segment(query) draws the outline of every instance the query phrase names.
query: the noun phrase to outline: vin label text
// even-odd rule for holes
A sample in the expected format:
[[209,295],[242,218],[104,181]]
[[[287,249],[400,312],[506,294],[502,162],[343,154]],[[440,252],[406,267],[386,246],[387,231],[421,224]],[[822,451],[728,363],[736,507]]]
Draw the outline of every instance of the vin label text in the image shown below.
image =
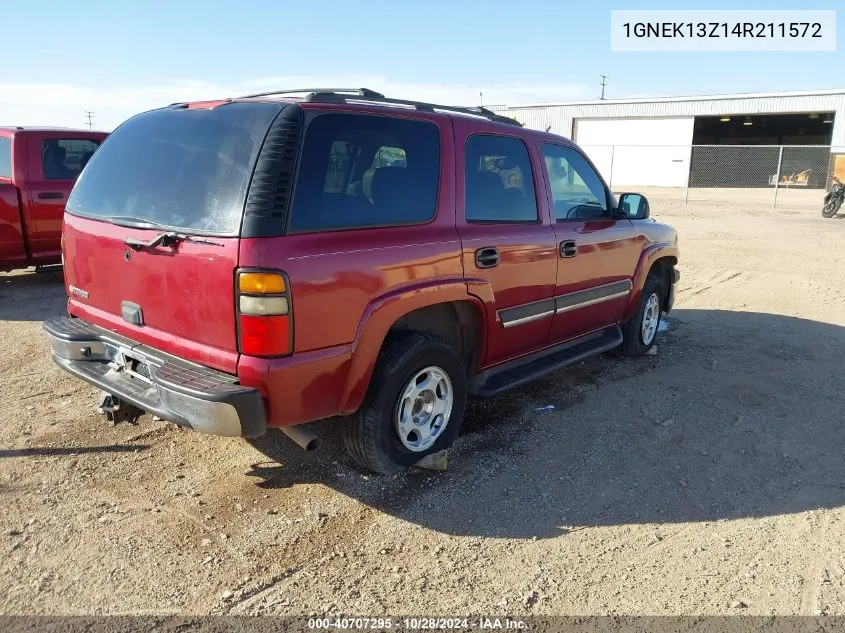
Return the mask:
[[836,51],[836,10],[807,10],[611,10],[611,51],[773,51]]

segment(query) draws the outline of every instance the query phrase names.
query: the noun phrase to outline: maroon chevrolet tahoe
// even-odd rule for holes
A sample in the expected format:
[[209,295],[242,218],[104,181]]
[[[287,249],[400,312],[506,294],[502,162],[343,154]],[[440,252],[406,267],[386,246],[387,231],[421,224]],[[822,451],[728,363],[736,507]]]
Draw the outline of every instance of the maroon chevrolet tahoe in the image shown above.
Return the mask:
[[146,411],[178,424],[214,434],[254,437],[278,427],[303,447],[312,449],[320,442],[304,423],[340,416],[349,454],[360,466],[379,473],[398,472],[451,445],[459,433],[467,396],[493,396],[595,354],[616,350],[627,356],[642,355],[653,345],[660,317],[673,305],[678,250],[676,230],[650,219],[648,201],[638,193],[614,197],[589,159],[569,139],[532,130],[483,108],[462,108],[391,99],[371,90],[324,90],[274,92],[202,103],[179,103],[134,116],[115,130],[95,154],[71,193],[64,222],[64,253],[69,315],[44,322],[53,358],[64,369],[101,389],[104,411]]

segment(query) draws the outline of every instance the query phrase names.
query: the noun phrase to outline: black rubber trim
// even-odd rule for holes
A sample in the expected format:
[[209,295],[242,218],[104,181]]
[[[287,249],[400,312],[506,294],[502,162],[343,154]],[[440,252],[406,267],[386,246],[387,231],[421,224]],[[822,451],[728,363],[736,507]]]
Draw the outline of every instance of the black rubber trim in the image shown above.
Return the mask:
[[581,304],[600,301],[623,292],[630,292],[633,287],[631,280],[624,280],[622,281],[583,290],[555,297],[555,309],[559,310],[576,308]]
[[590,333],[531,355],[504,363],[477,374],[470,379],[469,392],[474,395],[485,396],[494,396],[505,391],[531,382],[541,377],[587,358],[613,349],[622,343],[623,337],[618,324],[605,329]]
[[548,299],[532,303],[505,309],[499,311],[499,316],[504,326],[514,322],[539,316],[545,313],[551,316],[555,309],[555,299]]
[[247,238],[270,237],[280,236],[284,233],[292,195],[303,127],[304,113],[299,104],[287,104],[271,124],[256,162],[245,205],[241,233],[241,237]]

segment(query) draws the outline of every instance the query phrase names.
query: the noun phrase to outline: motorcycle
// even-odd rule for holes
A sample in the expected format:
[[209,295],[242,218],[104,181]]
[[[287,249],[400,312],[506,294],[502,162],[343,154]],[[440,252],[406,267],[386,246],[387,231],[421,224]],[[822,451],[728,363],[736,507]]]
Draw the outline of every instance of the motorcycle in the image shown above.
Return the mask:
[[834,183],[832,188],[826,195],[824,199],[824,205],[822,211],[822,216],[826,218],[832,218],[837,215],[845,199],[845,185],[834,176],[833,181]]

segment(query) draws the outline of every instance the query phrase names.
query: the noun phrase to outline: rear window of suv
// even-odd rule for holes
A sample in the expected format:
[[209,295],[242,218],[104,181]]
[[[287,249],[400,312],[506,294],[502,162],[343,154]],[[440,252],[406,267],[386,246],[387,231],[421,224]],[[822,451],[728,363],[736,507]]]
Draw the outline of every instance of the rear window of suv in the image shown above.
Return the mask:
[[339,113],[318,115],[307,128],[289,224],[289,231],[298,232],[375,227],[424,223],[433,218],[436,210],[440,167],[440,136],[438,127],[430,122],[392,117]]
[[72,192],[65,209],[72,214],[138,226],[152,226],[181,231],[235,236],[239,230],[250,178],[265,135],[281,106],[270,103],[234,103],[208,109],[164,108],[137,115],[118,127],[94,154]]

